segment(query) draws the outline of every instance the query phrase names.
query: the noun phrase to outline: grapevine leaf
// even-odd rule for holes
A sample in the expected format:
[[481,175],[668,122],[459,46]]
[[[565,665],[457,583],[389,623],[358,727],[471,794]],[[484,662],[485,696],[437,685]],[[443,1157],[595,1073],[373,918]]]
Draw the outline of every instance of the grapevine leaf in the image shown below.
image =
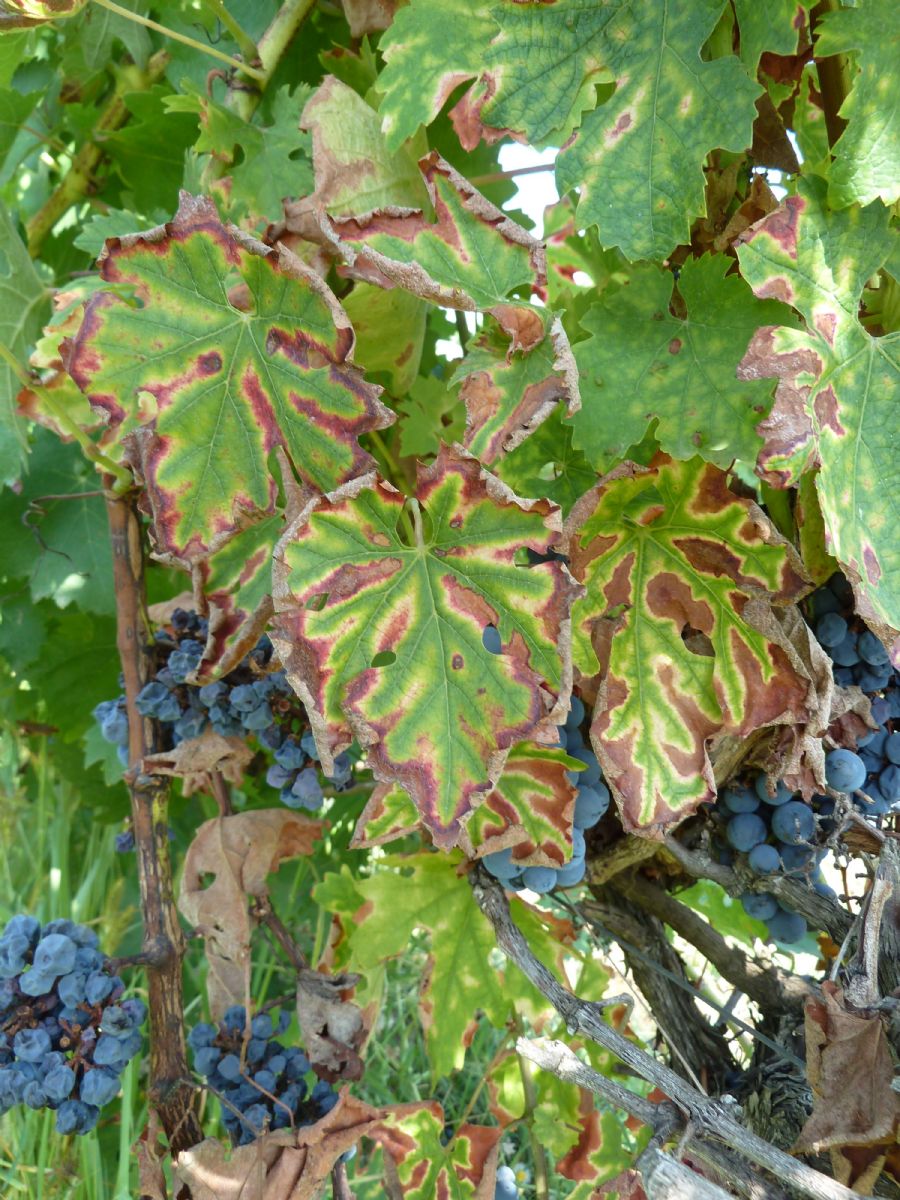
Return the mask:
[[185,152],[195,140],[197,132],[197,119],[189,113],[174,113],[166,111],[166,100],[170,93],[167,87],[160,84],[145,92],[139,91],[126,93],[124,101],[133,118],[123,128],[104,134],[104,147],[120,177],[133,196],[132,206],[148,211],[159,209],[169,212],[177,201],[178,189],[183,176]]
[[849,123],[833,147],[834,159],[829,176],[829,200],[839,209],[855,202],[865,205],[880,197],[888,206],[900,198],[900,107],[897,103],[895,81],[897,47],[900,40],[900,8],[890,0],[861,0],[857,7],[841,8],[824,16],[818,28],[816,55],[828,56],[848,52],[856,54],[858,70],[851,91],[839,112]]
[[350,28],[351,35],[354,39],[363,37],[368,34],[386,29],[389,27],[402,0],[340,0]]
[[[148,30],[128,17],[95,4],[90,4],[79,13],[78,20],[64,26],[65,41],[64,66],[67,78],[86,68],[90,71],[102,70],[115,56],[115,43],[120,40],[136,65],[144,69],[153,47]],[[124,0],[122,7],[146,14],[147,0]]]
[[72,17],[83,7],[87,0],[0,0],[0,32],[19,28],[23,28],[58,19]]
[[302,115],[302,126],[311,132],[315,183],[315,200],[334,216],[360,216],[392,205],[421,209],[429,204],[428,192],[414,156],[409,148],[389,149],[376,111],[351,88],[333,76],[327,76],[307,104]]
[[498,1145],[501,1134],[500,1128],[462,1124],[454,1132],[454,1137],[445,1146],[443,1137],[446,1121],[442,1106],[436,1101],[395,1106],[382,1121],[366,1133],[384,1148],[387,1194],[406,1200],[488,1200],[494,1195]]
[[[759,303],[738,275],[727,275],[729,260],[721,255],[706,255],[683,266],[673,298],[671,274],[649,264],[633,270],[628,285],[591,308],[580,324],[592,335],[574,348],[582,383],[583,409],[572,420],[575,444],[600,472],[610,469],[629,446],[641,440],[653,419],[658,421],[655,435],[663,451],[683,460],[697,454],[726,468],[735,457],[754,463],[762,441],[754,428],[770,406],[769,385],[756,380],[736,379],[736,369],[751,335],[762,325],[791,322],[791,311],[773,301]],[[671,304],[680,300],[687,309],[684,317],[672,315]]]
[[805,32],[807,19],[805,10],[810,6],[809,0],[733,0],[740,32],[740,57],[751,74],[755,76],[761,55],[766,51],[780,55],[790,55],[796,53],[800,35]]
[[176,777],[182,780],[182,794],[187,797],[199,792],[214,793],[213,775],[217,774],[236,787],[241,785],[244,772],[254,753],[245,741],[238,737],[224,737],[208,726],[199,736],[180,741],[172,750],[162,751],[146,756],[142,761],[158,775]]
[[391,416],[349,361],[354,339],[347,318],[326,286],[282,248],[273,252],[221,225],[210,202],[184,196],[175,221],[146,235],[110,242],[100,270],[107,283],[131,283],[142,306],[136,308],[108,292],[92,297],[70,351],[66,368],[95,405],[122,434],[143,425],[142,456],[159,548],[184,562],[204,558],[253,518],[273,513],[277,486],[265,463],[271,449],[282,445],[302,480],[325,491],[369,468],[373,460],[357,444],[359,434],[390,424]]
[[576,790],[565,773],[579,770],[583,765],[560,750],[527,742],[512,748],[496,787],[471,815],[466,824],[462,847],[469,857],[478,857],[513,846],[513,859],[522,866],[543,865],[558,868],[572,857],[572,823]]
[[384,97],[380,108],[388,149],[395,150],[414,135],[419,126],[430,124],[459,84],[480,74],[487,46],[498,30],[490,12],[491,4],[469,0],[414,0],[399,11],[391,27],[380,41],[379,48],[387,64],[379,77],[378,86]]
[[399,288],[385,289],[359,281],[343,300],[343,305],[356,333],[355,359],[367,374],[387,373],[390,394],[405,395],[416,379],[421,359],[426,329],[426,303],[415,296]]
[[501,460],[496,469],[500,478],[518,494],[528,496],[545,496],[558,504],[566,514],[576,500],[596,482],[596,473],[581,453],[573,447],[573,432],[571,426],[563,423],[561,411],[558,407],[534,434]]
[[[513,965],[496,966],[496,941],[493,929],[474,901],[468,880],[459,872],[460,856],[426,853],[405,857],[385,857],[372,877],[357,881],[356,889],[365,901],[356,913],[350,934],[349,963],[353,969],[368,973],[388,959],[406,952],[414,929],[423,928],[431,933],[431,961],[420,998],[428,1055],[435,1077],[463,1067],[467,1031],[477,1011],[483,1011],[494,1026],[501,1029],[517,1007],[537,1022],[548,1007],[545,1000]],[[513,916],[537,954],[561,973],[565,942],[571,939],[571,927],[513,898]],[[391,921],[378,920],[378,915],[390,911]]]
[[23,94],[11,89],[1,88],[0,93],[0,167],[5,162],[6,158],[21,130],[23,124],[36,105],[38,98],[38,92]]
[[274,547],[284,528],[283,515],[276,513],[239,532],[209,558],[194,566],[194,586],[203,595],[195,600],[195,606],[208,613],[209,627],[207,643],[198,678],[204,682],[227,673],[254,647],[272,614],[271,587],[272,556]]
[[618,801],[625,826],[653,836],[716,796],[707,743],[723,731],[742,736],[761,726],[802,721],[811,709],[810,683],[775,619],[770,605],[788,605],[808,591],[796,553],[776,535],[758,508],[728,492],[725,473],[697,458],[676,464],[660,456],[650,468],[622,465],[575,505],[567,524],[572,571],[588,591],[573,607],[574,660],[584,676],[602,676],[591,728],[591,740]]
[[517,346],[531,347],[543,336],[543,322],[539,312],[526,306],[505,303],[512,289],[530,289],[545,282],[544,249],[531,235],[491,204],[434,151],[420,160],[419,166],[429,189],[436,219],[432,222],[424,211],[399,211],[389,208],[358,220],[331,220],[329,230],[337,248],[355,274],[383,283],[385,279],[441,306],[473,311],[481,308],[493,313]]
[[373,790],[357,822],[351,843],[351,848],[368,848],[390,842],[414,833],[420,826],[418,812],[408,794],[399,785],[378,784]]
[[568,340],[559,318],[549,318],[547,332],[539,343],[528,351],[511,351],[494,330],[487,331],[468,350],[455,378],[462,380],[460,395],[466,405],[467,417],[464,447],[488,465],[523,442],[563,401],[570,416],[580,408],[578,373]]
[[0,494],[0,560],[4,576],[27,580],[32,600],[50,597],[62,609],[73,603],[84,611],[111,615],[115,610],[108,522],[103,498],[96,490],[96,478],[77,446],[60,444],[56,437],[41,429],[35,436],[29,466],[21,491],[6,490]]
[[723,5],[717,0],[675,6],[666,1],[658,5],[617,4],[602,32],[603,60],[617,78],[613,97],[586,116],[571,145],[562,151],[557,162],[557,181],[561,194],[578,188],[577,219],[582,226],[596,223],[604,246],[619,246],[629,259],[663,259],[676,244],[688,242],[691,222],[704,211],[703,160],[715,147],[739,153],[751,144],[756,98],[762,91],[734,56],[702,61],[700,51],[717,20]]
[[[444,448],[433,465],[419,470],[417,501],[411,501],[370,475],[325,498],[314,500],[287,531],[275,555],[276,643],[290,681],[308,708],[326,773],[336,752],[357,736],[378,779],[401,784],[409,793],[438,845],[453,845],[462,819],[497,779],[511,744],[549,730],[568,697],[567,619],[574,587],[565,569],[556,561],[531,568],[517,566],[515,553],[526,546],[543,554],[551,543],[559,512],[549,501],[520,501],[469,457]],[[499,629],[503,652],[492,655],[481,642],[488,624]],[[405,540],[399,523],[412,517],[415,537]]]
[[149,218],[124,210],[110,209],[103,213],[94,214],[81,228],[74,240],[75,245],[89,254],[92,259],[98,258],[107,240],[114,238],[121,238],[136,232],[147,230],[153,227],[153,223]]
[[304,194],[311,190],[313,182],[308,135],[298,129],[299,116],[311,90],[303,84],[292,92],[286,84],[275,92],[271,112],[271,125],[264,127],[249,123],[227,108],[195,90],[167,97],[164,105],[168,113],[191,113],[199,116],[200,134],[193,148],[200,153],[210,153],[228,163],[226,170],[231,179],[230,200],[235,211],[272,219],[280,215],[282,197]]
[[400,452],[405,456],[425,458],[437,454],[442,441],[452,444],[463,437],[465,425],[465,414],[462,401],[455,390],[433,375],[415,378],[406,397],[398,403]]
[[[50,308],[48,294],[18,233],[9,210],[0,204],[0,342],[24,365],[30,345],[39,335]],[[0,359],[0,487],[14,482],[19,476],[26,452],[25,436],[16,413],[16,394],[19,389],[19,380],[5,359]]]
[[900,379],[900,333],[873,339],[856,318],[863,286],[889,256],[894,236],[889,227],[887,211],[879,204],[831,213],[826,206],[823,181],[814,178],[801,182],[798,193],[744,234],[738,251],[742,272],[758,296],[782,298],[801,312],[808,326],[805,332],[782,328],[763,328],[754,336],[740,370],[750,378],[779,378],[772,414],[759,431],[765,436],[757,467],[767,481],[782,488],[793,484],[801,472],[820,463],[816,481],[830,551],[853,578],[862,615],[896,629],[900,626],[900,550],[895,533],[900,513],[895,487],[898,465],[895,430],[895,400]]
[[[202,928],[209,967],[207,986],[211,1015],[217,1021],[230,1004],[243,1004],[249,987],[251,919],[247,905],[248,897],[264,898],[267,894],[267,876],[285,860],[312,852],[313,844],[323,831],[323,824],[284,809],[261,809],[209,820],[200,826],[186,854],[178,901],[179,909],[190,925]],[[206,876],[211,874],[216,878],[207,885]]]

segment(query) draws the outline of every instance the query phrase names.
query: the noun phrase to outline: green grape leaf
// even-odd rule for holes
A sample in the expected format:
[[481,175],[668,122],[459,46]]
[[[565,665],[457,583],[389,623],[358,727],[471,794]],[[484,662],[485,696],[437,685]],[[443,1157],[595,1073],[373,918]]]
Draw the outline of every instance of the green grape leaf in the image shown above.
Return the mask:
[[890,641],[900,625],[900,547],[896,535],[900,506],[897,497],[896,395],[900,379],[900,333],[873,339],[856,316],[864,284],[889,257],[896,235],[889,227],[889,213],[877,202],[864,209],[828,210],[824,182],[811,176],[775,211],[741,236],[738,252],[742,273],[759,297],[775,297],[793,305],[806,319],[807,331],[779,328],[762,329],[754,336],[740,370],[749,378],[778,378],[773,410],[759,430],[765,438],[756,469],[775,487],[790,487],[804,470],[820,464],[816,483],[826,530],[826,546],[854,581],[860,614],[887,626],[880,635]]
[[73,16],[81,10],[87,0],[0,0],[0,32],[32,26],[44,22]]
[[428,191],[411,148],[389,149],[376,111],[352,89],[333,76],[327,76],[304,108],[301,126],[311,132],[313,162],[315,173],[315,201],[334,216],[360,216],[392,205],[422,209],[429,205]]
[[[414,929],[423,928],[431,934],[431,959],[420,998],[427,1052],[434,1076],[440,1076],[462,1067],[465,1058],[466,1034],[476,1013],[482,1011],[496,1028],[502,1028],[517,1009],[536,1021],[547,1012],[547,1003],[515,966],[499,959],[493,929],[476,904],[467,878],[460,871],[460,855],[428,852],[410,856],[392,856],[379,860],[378,869],[368,878],[356,881],[356,890],[364,899],[353,920],[347,958],[353,969],[367,974],[388,959],[406,953]],[[513,897],[511,904],[513,919],[524,932],[536,954],[562,977],[562,965],[572,926]]]
[[110,243],[100,269],[108,284],[132,284],[141,306],[136,308],[108,291],[92,297],[69,351],[66,369],[121,435],[140,427],[139,447],[160,551],[186,563],[204,558],[251,520],[273,513],[277,486],[265,460],[275,446],[282,446],[300,477],[312,487],[328,490],[368,469],[374,461],[358,446],[358,435],[391,424],[392,417],[349,361],[354,337],[347,318],[326,286],[284,249],[271,250],[221,225],[211,201],[184,196],[174,221],[149,234]]
[[184,170],[184,155],[197,136],[197,120],[191,113],[174,113],[166,110],[166,101],[170,94],[168,86],[159,84],[146,91],[129,92],[122,98],[133,117],[123,128],[104,134],[104,150],[133,198],[131,205],[147,212],[157,209],[171,211],[177,203]]
[[849,94],[839,112],[849,123],[833,147],[834,160],[829,173],[829,201],[839,209],[855,202],[865,205],[880,197],[888,206],[900,198],[900,110],[896,98],[896,65],[900,33],[900,8],[891,0],[860,0],[855,8],[846,7],[824,14],[817,28],[816,57],[851,52],[857,57],[857,71]]
[[312,189],[313,175],[310,160],[310,137],[298,128],[299,117],[311,90],[303,84],[292,93],[285,84],[275,92],[271,112],[271,124],[264,127],[247,122],[229,109],[194,90],[166,97],[165,106],[168,113],[197,114],[201,132],[194,145],[196,152],[211,154],[227,163],[226,172],[230,179],[229,203],[235,212],[275,220],[282,214],[282,197],[303,195]]
[[385,1152],[386,1193],[401,1200],[484,1200],[494,1195],[500,1128],[465,1123],[456,1128],[452,1141],[445,1145],[443,1136],[447,1121],[443,1109],[437,1101],[393,1106],[379,1123],[366,1129],[366,1136],[380,1144]]
[[580,407],[577,366],[560,319],[547,314],[546,334],[528,351],[513,351],[494,327],[484,332],[469,348],[453,379],[461,382],[460,395],[467,409],[466,430],[463,445],[488,466],[524,441],[563,403],[571,417]]
[[466,823],[461,845],[468,857],[480,857],[512,846],[514,860],[523,866],[542,865],[557,868],[572,858],[572,821],[577,790],[566,776],[567,772],[581,770],[584,764],[558,749],[525,741],[512,748],[496,787],[474,811]]
[[[731,261],[722,255],[707,255],[684,263],[674,297],[672,274],[649,264],[635,268],[627,285],[591,308],[580,324],[592,335],[575,346],[582,391],[582,410],[573,417],[574,443],[600,473],[611,468],[629,446],[641,440],[653,420],[659,421],[655,434],[661,448],[673,457],[684,459],[697,454],[726,468],[736,457],[754,463],[762,441],[755,427],[771,406],[770,386],[757,380],[736,379],[736,370],[751,337],[760,326],[791,323],[793,314],[775,301],[759,302],[737,274],[727,275]],[[674,316],[671,310],[679,302],[685,315]]]
[[[370,476],[308,506],[288,530],[275,555],[275,605],[278,616],[273,636],[289,679],[307,707],[327,774],[336,752],[357,737],[377,778],[406,788],[437,844],[445,848],[455,843],[461,820],[498,778],[509,749],[516,741],[548,732],[568,701],[567,620],[574,585],[557,561],[529,568],[516,565],[523,546],[544,554],[553,540],[559,512],[548,501],[520,501],[469,457],[444,447],[432,467],[420,468],[415,502]],[[481,640],[488,624],[498,628],[503,651],[493,655]],[[402,525],[411,520],[413,536]]]
[[761,55],[767,51],[779,55],[788,56],[796,53],[800,36],[806,33],[807,21],[805,10],[812,6],[809,0],[733,0],[740,32],[740,57],[751,74],[755,77]]
[[39,95],[37,91],[27,94],[23,94],[11,89],[1,88],[0,93],[0,166],[1,168],[16,139],[22,131],[22,126],[36,105]]
[[384,372],[388,376],[387,386],[392,395],[405,395],[415,382],[421,360],[426,328],[427,303],[400,288],[385,289],[358,280],[351,292],[341,301],[356,333],[355,359],[368,375]]
[[491,4],[483,1],[473,4],[471,0],[414,0],[400,10],[378,46],[387,64],[378,79],[378,89],[384,95],[380,107],[387,147],[395,151],[423,125],[430,124],[459,84],[482,73],[487,45],[499,30],[490,13]]
[[418,163],[431,194],[436,219],[432,222],[424,211],[379,211],[359,220],[330,220],[328,227],[336,248],[356,275],[384,284],[384,279],[440,306],[472,311],[484,308],[495,315],[516,346],[531,347],[544,335],[541,313],[525,305],[506,302],[512,289],[529,290],[545,281],[544,253],[539,242],[489,202],[434,151]]
[[597,224],[603,245],[620,247],[629,259],[663,259],[676,245],[688,242],[691,222],[704,211],[704,159],[715,148],[739,152],[751,145],[756,99],[762,92],[735,56],[703,61],[699,54],[723,7],[720,0],[703,0],[687,5],[673,5],[668,0],[656,5],[616,4],[602,32],[601,53],[617,79],[613,97],[586,116],[573,140],[557,159],[557,181],[561,194],[578,188],[577,219],[580,225]]
[[[90,4],[78,14],[78,20],[64,26],[65,48],[64,58],[66,77],[76,76],[79,69],[93,71],[105,68],[114,57],[116,41],[121,41],[136,65],[144,69],[152,49],[152,43],[147,28],[126,16],[95,4]],[[146,0],[118,0],[123,8],[146,15],[149,6]]]
[[814,689],[771,609],[793,603],[808,590],[797,554],[776,533],[759,509],[728,491],[725,473],[698,458],[679,464],[660,456],[649,469],[625,463],[575,504],[567,523],[572,571],[587,591],[573,606],[574,663],[585,677],[601,677],[591,728],[591,741],[617,799],[625,827],[652,836],[716,796],[708,748],[709,740],[724,732],[740,736],[765,725],[802,722],[813,709]]
[[573,432],[571,426],[563,423],[563,412],[558,407],[535,433],[499,462],[496,469],[501,479],[519,495],[548,497],[567,513],[578,498],[596,482],[597,476],[581,452],[573,447]]
[[154,226],[154,222],[148,218],[132,212],[113,208],[101,214],[95,214],[83,225],[74,239],[74,244],[87,253],[94,259],[98,258],[107,240],[124,237],[133,233],[148,230]]
[[36,431],[27,475],[19,492],[8,490],[0,493],[0,558],[3,573],[9,578],[26,579],[33,601],[50,598],[62,609],[72,604],[85,611],[107,615],[115,612],[110,543],[106,508],[93,471],[76,444],[62,445],[54,435],[44,430]]
[[432,374],[414,379],[406,397],[398,403],[399,420],[398,427],[400,451],[405,456],[425,458],[437,454],[442,441],[452,444],[462,439],[465,428],[465,412],[463,403],[457,391]]
[[[37,339],[50,310],[49,293],[37,272],[7,208],[0,204],[0,341],[24,367],[31,344]],[[5,359],[0,359],[0,487],[13,483],[19,476],[27,451],[24,430],[17,415],[16,396],[20,386],[18,377]]]
[[274,547],[284,528],[283,515],[279,512],[240,531],[215,553],[194,567],[194,586],[204,594],[200,610],[208,612],[209,627],[207,643],[199,671],[199,681],[207,682],[234,669],[257,642],[272,615],[271,585],[272,557]]

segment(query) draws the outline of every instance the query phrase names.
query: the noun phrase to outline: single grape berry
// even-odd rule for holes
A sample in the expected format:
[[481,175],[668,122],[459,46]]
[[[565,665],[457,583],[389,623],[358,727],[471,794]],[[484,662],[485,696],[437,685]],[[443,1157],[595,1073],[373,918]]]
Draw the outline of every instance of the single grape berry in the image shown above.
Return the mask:
[[557,873],[555,869],[541,866],[533,866],[527,868],[523,873],[523,880],[525,887],[540,894],[544,894],[550,891],[556,885]]
[[775,897],[768,893],[744,892],[739,899],[748,915],[762,921],[767,921],[778,912],[779,907]]
[[767,920],[767,927],[772,940],[781,944],[794,944],[802,939],[807,931],[806,920],[800,915],[780,908],[777,912]]
[[865,765],[859,756],[847,749],[839,749],[829,753],[825,759],[825,772],[826,780],[830,787],[842,792],[851,792],[860,788],[864,782],[866,777]]
[[772,831],[779,840],[791,846],[810,841],[815,833],[815,819],[811,807],[800,801],[791,801],[775,810],[772,819]]
[[512,859],[512,849],[509,848],[486,855],[481,861],[490,874],[500,881],[506,881],[519,874],[520,868]]
[[758,811],[760,804],[760,797],[753,791],[746,787],[736,787],[732,786],[724,789],[719,793],[719,800],[731,813],[744,813]]
[[757,794],[762,801],[772,807],[777,807],[788,802],[794,794],[782,780],[777,781],[774,795],[769,793],[767,777],[761,773],[755,780],[755,789]]
[[765,841],[768,832],[764,821],[754,813],[740,813],[731,818],[726,827],[726,837],[731,846],[738,851],[747,852],[757,845]]
[[748,856],[748,864],[753,871],[758,874],[770,874],[778,871],[781,866],[781,860],[777,848],[766,843],[761,843],[751,849]]

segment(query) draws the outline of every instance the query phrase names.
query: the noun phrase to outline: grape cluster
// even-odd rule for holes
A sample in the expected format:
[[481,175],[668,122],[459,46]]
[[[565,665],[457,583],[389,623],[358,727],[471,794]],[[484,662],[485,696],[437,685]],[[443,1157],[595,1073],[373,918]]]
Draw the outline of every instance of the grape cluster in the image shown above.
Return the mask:
[[17,1104],[56,1110],[56,1130],[62,1134],[85,1134],[95,1127],[101,1109],[120,1092],[120,1074],[141,1048],[140,1027],[146,1016],[146,1006],[138,999],[122,999],[124,982],[109,970],[109,958],[99,950],[95,932],[67,920],[54,920],[42,926],[36,918],[19,914],[10,919],[0,937],[0,1115]]
[[283,1009],[276,1020],[269,1012],[260,1012],[251,1018],[248,1032],[246,1008],[232,1005],[218,1024],[199,1023],[188,1035],[188,1042],[193,1052],[194,1067],[220,1099],[223,1123],[234,1145],[247,1144],[269,1130],[313,1124],[331,1110],[338,1101],[338,1094],[328,1081],[318,1080],[309,1088],[310,1061],[301,1048],[283,1046],[277,1039],[290,1026],[290,1014]]
[[[769,794],[765,775],[759,774],[752,785],[733,783],[718,794],[717,815],[726,845],[719,853],[720,861],[731,864],[735,852],[745,855],[747,864],[756,875],[765,876],[781,873],[806,877],[817,891],[826,895],[835,894],[821,875],[820,865],[828,850],[816,846],[817,826],[827,827],[827,822],[834,810],[834,802],[826,796],[815,796],[809,805],[779,780],[774,796]],[[783,907],[770,892],[746,891],[740,898],[746,913],[765,923],[771,940],[783,944],[793,944],[805,937],[807,926],[803,917]]]
[[[201,686],[186,683],[201,661],[207,632],[207,622],[194,613],[175,608],[168,628],[158,630],[155,637],[156,676],[143,687],[136,700],[137,711],[161,724],[166,750],[211,728],[222,736],[254,737],[264,749],[275,754],[266,781],[279,790],[281,801],[291,808],[318,809],[324,798],[316,763],[318,756],[312,734],[305,728],[305,715],[282,670],[272,670],[272,644],[265,634],[238,667],[221,680]],[[120,762],[127,764],[128,723],[124,697],[101,702],[93,711],[104,739],[118,747]],[[339,790],[346,787],[352,779],[352,763],[347,753],[337,756],[329,784]],[[128,834],[121,835],[123,850],[129,848]]]
[[610,793],[602,778],[600,766],[592,750],[584,742],[580,729],[585,713],[584,705],[578,697],[573,696],[566,724],[560,728],[560,744],[570,756],[584,762],[584,770],[570,773],[577,789],[572,832],[573,852],[571,860],[560,868],[537,866],[519,867],[513,857],[513,850],[509,848],[486,855],[482,861],[488,872],[511,889],[526,888],[539,894],[545,894],[557,887],[570,887],[582,882],[586,871],[586,854],[585,831],[597,824],[607,811],[610,801]]

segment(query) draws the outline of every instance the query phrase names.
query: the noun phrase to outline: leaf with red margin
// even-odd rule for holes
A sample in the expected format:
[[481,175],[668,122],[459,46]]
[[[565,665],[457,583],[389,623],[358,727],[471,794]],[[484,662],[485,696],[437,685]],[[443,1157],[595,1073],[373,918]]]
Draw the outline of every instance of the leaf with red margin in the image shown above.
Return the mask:
[[577,366],[566,334],[558,317],[547,314],[547,330],[541,341],[529,351],[513,351],[495,327],[485,332],[469,348],[453,380],[461,380],[460,395],[466,405],[467,417],[464,446],[488,466],[518,446],[562,404],[571,418],[580,408]]
[[566,777],[566,773],[580,770],[584,765],[561,750],[525,741],[511,751],[497,786],[475,810],[465,825],[460,844],[469,857],[478,857],[513,846],[513,859],[522,866],[543,865],[558,868],[572,857],[572,820],[577,789]]
[[408,794],[398,785],[378,784],[374,789],[357,822],[350,845],[354,849],[369,848],[387,843],[409,835],[421,828],[418,812]]
[[759,298],[774,297],[792,304],[806,319],[806,332],[771,326],[757,331],[738,370],[746,378],[778,378],[774,407],[759,429],[765,440],[757,464],[758,473],[775,487],[791,487],[802,472],[820,464],[816,484],[826,528],[826,546],[853,581],[858,611],[893,650],[894,661],[900,664],[900,542],[896,535],[900,514],[896,483],[900,462],[896,434],[896,398],[900,384],[900,332],[873,338],[857,319],[864,284],[889,257],[897,235],[889,226],[889,211],[879,204],[833,212],[827,207],[825,182],[814,177],[799,181],[798,192],[739,238],[738,255],[742,273]]
[[251,520],[273,513],[278,486],[266,463],[271,450],[281,445],[299,476],[313,488],[328,490],[372,467],[373,459],[357,444],[360,434],[389,425],[394,417],[378,400],[378,389],[366,383],[349,360],[355,339],[348,320],[326,285],[282,247],[272,250],[221,223],[210,200],[184,195],[174,221],[150,232],[108,242],[100,273],[108,283],[133,285],[136,302],[129,303],[108,292],[91,297],[80,330],[68,348],[67,370],[120,436],[139,429],[138,445],[159,551],[187,564],[207,556]]
[[443,1108],[436,1100],[431,1102],[400,1105],[388,1111],[382,1121],[366,1131],[366,1135],[380,1144],[384,1151],[388,1195],[395,1200],[491,1200],[494,1194],[499,1140],[502,1132],[499,1128],[464,1124],[457,1129],[454,1137],[445,1147],[441,1139],[446,1123]]
[[585,584],[588,594],[573,605],[574,662],[585,677],[601,677],[591,728],[591,741],[618,802],[625,827],[655,837],[717,794],[707,744],[722,732],[743,736],[762,726],[803,722],[815,709],[815,686],[773,614],[772,605],[787,606],[809,591],[798,556],[755,505],[730,493],[725,472],[697,458],[678,464],[659,454],[648,469],[624,463],[575,504],[567,522],[572,573]]
[[18,28],[25,28],[46,22],[74,16],[83,8],[88,0],[0,0],[0,32]]
[[[554,741],[555,723],[567,707],[570,683],[568,621],[575,584],[558,561],[525,568],[516,562],[524,546],[545,554],[559,525],[558,509],[547,501],[521,501],[469,456],[444,447],[433,465],[419,469],[417,499],[408,499],[371,475],[329,496],[312,501],[286,532],[275,554],[273,641],[293,687],[306,705],[326,774],[336,753],[357,737],[378,780],[401,785],[409,794],[439,847],[455,844],[460,822],[497,780],[512,744],[526,737]],[[488,624],[500,630],[501,654],[486,651],[481,638]],[[402,532],[404,519],[415,532],[409,540]]]
[[465,311],[485,310],[494,314],[515,348],[533,348],[544,336],[544,318],[540,310],[508,299],[514,289],[527,295],[547,281],[544,248],[529,233],[494,206],[435,151],[418,160],[434,209],[434,220],[422,210],[390,207],[356,219],[339,220],[322,215],[323,229],[354,275],[372,282],[401,287],[435,304]]

